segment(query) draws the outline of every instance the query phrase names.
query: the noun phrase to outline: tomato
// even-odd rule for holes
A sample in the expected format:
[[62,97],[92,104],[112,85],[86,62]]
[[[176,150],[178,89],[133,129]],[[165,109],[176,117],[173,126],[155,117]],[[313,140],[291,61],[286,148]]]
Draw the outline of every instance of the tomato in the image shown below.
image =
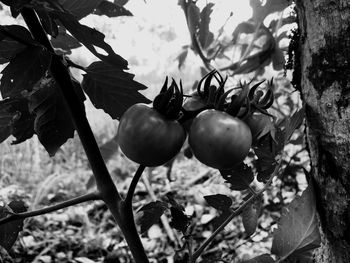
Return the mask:
[[250,129],[252,134],[253,142],[256,142],[259,136],[261,137],[268,133],[273,127],[272,121],[271,121],[270,117],[264,114],[255,112],[257,113],[250,115],[244,119],[244,122],[248,125]]
[[182,126],[175,120],[167,119],[157,111],[144,104],[139,103],[132,106],[124,113],[120,120],[118,130],[118,139],[121,150],[128,158],[140,164],[147,166],[158,166],[163,164],[172,159],[180,150],[186,138],[186,133]]
[[189,132],[189,144],[192,149],[194,156],[203,163],[211,167],[219,169],[231,169],[238,163],[244,160],[248,153],[251,146],[252,140],[250,129],[243,121],[224,112],[211,109],[202,112],[195,118]]

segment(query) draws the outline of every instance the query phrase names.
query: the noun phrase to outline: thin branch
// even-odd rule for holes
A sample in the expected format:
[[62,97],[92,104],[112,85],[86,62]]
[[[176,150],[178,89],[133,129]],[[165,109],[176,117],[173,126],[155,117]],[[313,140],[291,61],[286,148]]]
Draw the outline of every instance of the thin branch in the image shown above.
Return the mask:
[[20,213],[11,213],[10,216],[0,219],[0,225],[14,221],[19,219],[23,219],[36,216],[45,214],[62,209],[68,207],[85,202],[90,201],[97,200],[101,200],[101,196],[96,192],[92,192],[94,193],[89,193],[69,200],[50,206],[40,209],[37,210]]
[[243,203],[240,207],[235,210],[232,210],[231,212],[226,219],[212,234],[193,254],[193,261],[194,263],[207,247],[214,239],[226,226],[226,225],[232,221],[232,219],[241,213],[245,207],[254,201],[256,197],[263,193],[269,186],[272,182],[273,178],[275,177],[278,172],[281,165],[281,161],[276,167],[274,171],[262,189],[258,191],[256,196],[254,195],[253,195]]
[[137,185],[140,179],[142,174],[145,169],[145,166],[143,165],[139,165],[139,166],[133,177],[127,193],[127,195],[125,199],[125,204],[131,206],[132,204],[132,199]]

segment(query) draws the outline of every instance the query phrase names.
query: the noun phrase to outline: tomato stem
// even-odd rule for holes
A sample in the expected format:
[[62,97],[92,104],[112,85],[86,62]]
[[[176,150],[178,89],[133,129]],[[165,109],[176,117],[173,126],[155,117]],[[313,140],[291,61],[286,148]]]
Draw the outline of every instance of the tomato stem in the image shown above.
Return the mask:
[[140,179],[142,174],[145,169],[145,166],[140,164],[137,170],[134,175],[129,187],[126,198],[125,199],[125,204],[131,206],[132,204],[132,199],[137,185]]

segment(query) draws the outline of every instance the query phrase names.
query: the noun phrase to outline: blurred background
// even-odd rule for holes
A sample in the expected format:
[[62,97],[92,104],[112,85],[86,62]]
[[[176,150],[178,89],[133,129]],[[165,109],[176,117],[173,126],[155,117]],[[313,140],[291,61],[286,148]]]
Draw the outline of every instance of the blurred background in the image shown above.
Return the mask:
[[[124,7],[134,16],[113,17],[90,15],[79,21],[106,34],[105,40],[115,51],[129,62],[129,72],[135,75],[135,79],[148,87],[143,93],[152,100],[159,91],[167,75],[183,82],[186,94],[190,93],[193,84],[203,76],[203,60],[192,49],[188,49],[186,58],[179,69],[179,57],[192,43],[183,11],[176,1],[152,0],[129,0]],[[92,202],[49,214],[26,220],[24,229],[10,254],[15,262],[77,262],[81,263],[102,262],[132,262],[125,243],[106,207],[99,202]],[[11,145],[12,137],[0,145],[0,201],[6,203],[17,198],[25,200],[31,210],[86,193],[95,187],[87,159],[77,136],[66,143],[54,157],[51,159],[35,137],[19,145]],[[176,192],[188,215],[192,216],[195,234],[194,241],[199,243],[209,236],[219,221],[220,214],[206,204],[203,196],[220,193],[231,196],[237,205],[243,200],[240,192],[230,190],[219,173],[201,164],[193,158],[189,159],[181,152],[172,165],[147,169],[135,194],[135,211],[148,202],[162,199],[169,192]],[[293,137],[294,143],[285,148],[285,174],[280,176],[264,196],[264,207],[256,233],[251,236],[245,236],[240,217],[235,218],[215,240],[200,262],[238,262],[269,251],[271,244],[271,234],[280,215],[281,207],[306,187],[305,181],[300,170],[308,167],[308,157],[304,149],[301,128]],[[104,111],[95,109],[90,102],[86,101],[87,114],[103,155],[114,178],[124,194],[138,165],[128,160],[119,150],[116,136],[118,121],[111,119]],[[276,100],[273,112],[280,118],[288,116],[300,105],[299,95],[291,85],[291,72],[281,67],[276,68],[271,61],[258,70],[231,75],[228,84],[234,86],[241,80],[275,79]],[[216,0],[211,14],[210,31],[224,43],[229,42],[238,24],[253,17],[252,1],[242,0]],[[152,262],[180,262],[181,252],[177,252],[183,241],[180,234],[169,226],[169,220],[165,215],[159,223],[151,227],[141,238]],[[214,67],[222,67],[224,59],[232,62],[244,52],[242,43],[251,43],[253,34],[241,33],[236,45],[229,47],[230,57],[212,62]],[[273,34],[276,38],[283,34],[278,43],[286,59],[289,40],[288,36],[295,23],[280,23]],[[77,48],[69,56],[73,62],[86,66],[98,59],[84,48]],[[291,7],[278,12],[272,12],[261,21],[268,27],[274,21],[280,21],[291,16]],[[12,18],[7,7],[3,6],[0,12],[1,25],[24,23],[19,19]],[[82,71],[73,68],[72,73],[77,80],[82,81]],[[196,4],[202,9],[209,1],[199,0]],[[257,42],[257,51],[263,47]],[[1,70],[7,65],[0,65]],[[222,71],[223,77],[228,72]]]

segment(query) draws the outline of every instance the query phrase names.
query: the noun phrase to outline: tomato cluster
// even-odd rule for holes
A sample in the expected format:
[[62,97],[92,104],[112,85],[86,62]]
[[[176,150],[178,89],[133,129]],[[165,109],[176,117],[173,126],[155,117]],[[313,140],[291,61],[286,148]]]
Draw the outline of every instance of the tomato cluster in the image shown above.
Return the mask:
[[[272,104],[273,98],[270,91],[265,93],[257,89],[261,82],[249,89],[248,84],[241,85],[241,91],[231,96],[231,102],[228,101],[228,95],[232,90],[224,91],[225,80],[215,70],[206,75],[198,84],[197,91],[192,94],[183,102],[184,97],[181,84],[179,89],[174,79],[169,88],[166,80],[161,91],[154,101],[152,107],[142,104],[135,104],[126,111],[120,120],[118,131],[118,137],[121,150],[129,159],[146,166],[159,166],[174,158],[181,149],[188,133],[188,142],[193,155],[201,162],[211,167],[224,170],[231,169],[236,165],[242,162],[248,154],[253,143],[261,137],[271,120],[266,110]],[[217,86],[211,83],[216,78]]]

